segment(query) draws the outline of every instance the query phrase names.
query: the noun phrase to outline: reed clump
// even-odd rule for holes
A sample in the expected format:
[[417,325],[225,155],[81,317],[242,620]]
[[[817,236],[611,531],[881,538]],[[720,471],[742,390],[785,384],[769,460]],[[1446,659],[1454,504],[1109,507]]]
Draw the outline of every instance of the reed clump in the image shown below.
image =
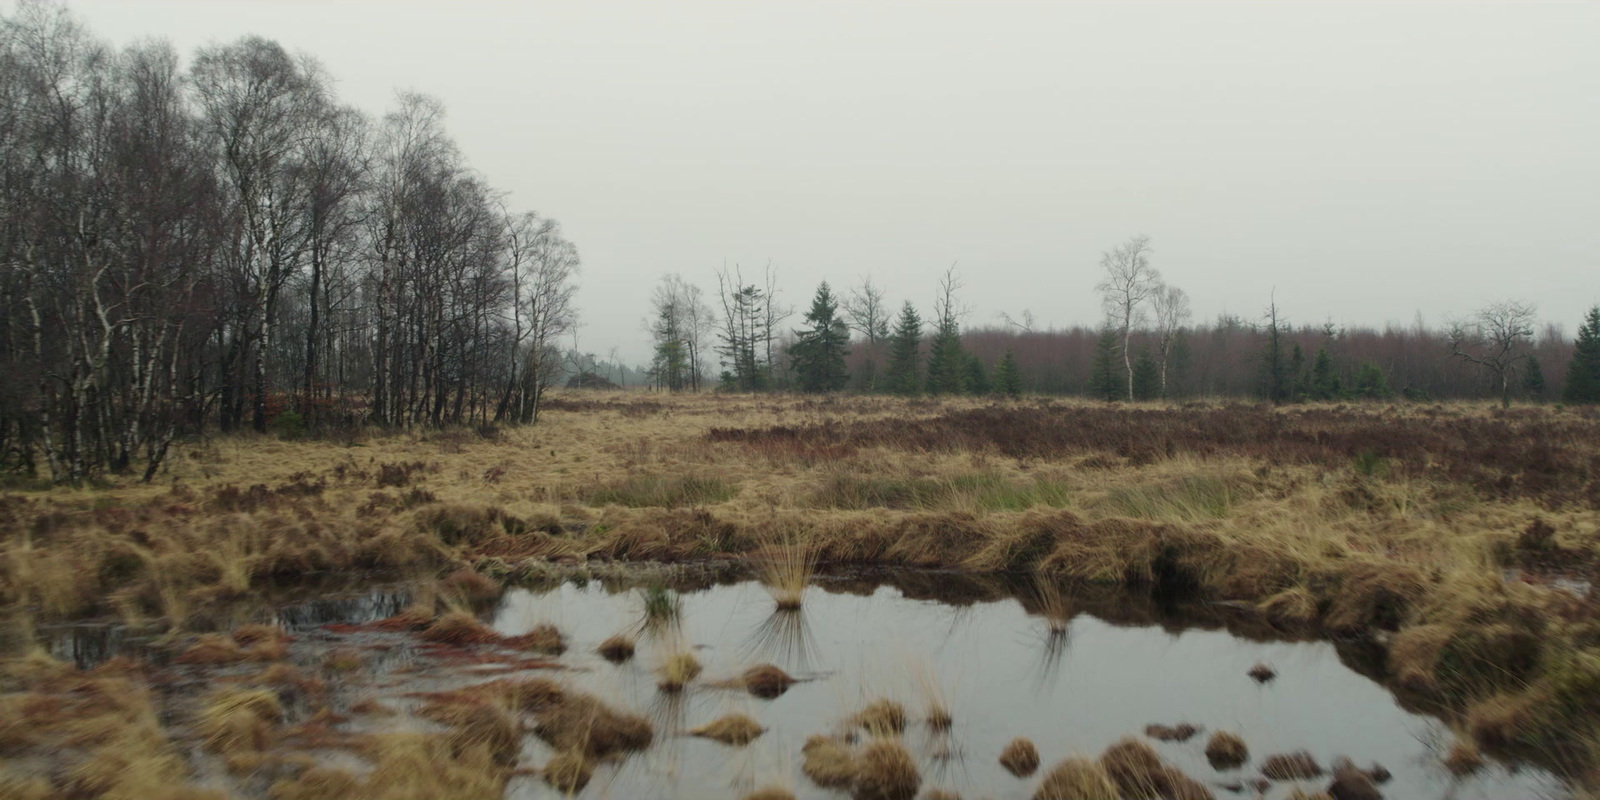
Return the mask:
[[817,552],[809,534],[780,526],[778,532],[765,536],[756,552],[748,556],[757,576],[779,610],[790,611],[801,608],[806,590],[814,574],[817,560]]
[[775,665],[769,664],[759,664],[746,669],[740,676],[740,682],[743,688],[754,696],[765,699],[775,698],[785,693],[797,680]]
[[1058,763],[1045,775],[1033,796],[1033,800],[1119,800],[1117,787],[1113,783],[1102,766],[1094,761],[1082,758],[1068,758]]
[[1040,760],[1037,748],[1031,740],[1023,737],[1013,738],[1002,750],[998,762],[1010,773],[1020,778],[1030,777],[1038,768]]
[[1291,753],[1269,755],[1261,761],[1261,771],[1264,776],[1274,781],[1297,780],[1307,780],[1321,776],[1325,772],[1310,753],[1305,751],[1296,751]]
[[636,647],[634,639],[624,634],[615,634],[602,642],[597,649],[598,653],[609,662],[616,663],[622,663],[634,657]]
[[852,800],[913,800],[920,785],[920,776],[914,759],[902,743],[895,739],[878,739],[868,744],[856,760],[854,778],[851,788]]
[[689,651],[680,651],[667,655],[658,670],[658,687],[662,692],[674,693],[682,691],[686,686],[701,674],[703,667],[696,657]]
[[724,716],[710,723],[688,730],[690,735],[709,739],[733,746],[744,746],[757,738],[766,730],[757,721],[747,715],[735,713]]
[[827,789],[845,788],[854,783],[857,765],[855,756],[847,746],[832,738],[814,734],[807,739],[802,749],[802,772],[820,787]]
[[1249,758],[1248,747],[1242,738],[1232,732],[1219,730],[1212,734],[1206,744],[1205,754],[1212,767],[1219,770],[1233,769],[1243,765]]
[[873,737],[888,737],[897,736],[905,731],[908,716],[903,705],[893,700],[882,698],[871,702],[855,714],[851,719],[854,726],[861,728]]

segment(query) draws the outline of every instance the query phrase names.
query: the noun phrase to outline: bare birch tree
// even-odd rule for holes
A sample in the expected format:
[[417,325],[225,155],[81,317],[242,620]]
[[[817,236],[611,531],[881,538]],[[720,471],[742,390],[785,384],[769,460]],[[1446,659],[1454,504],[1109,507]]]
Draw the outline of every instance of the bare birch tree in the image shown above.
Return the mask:
[[1144,323],[1147,302],[1154,297],[1161,283],[1160,274],[1148,261],[1151,252],[1149,236],[1137,235],[1102,255],[1100,264],[1105,274],[1096,289],[1101,293],[1103,308],[1109,325],[1120,333],[1127,386],[1127,399],[1133,400],[1133,374],[1130,343],[1132,329]]
[[1509,407],[1513,379],[1520,364],[1530,357],[1536,310],[1531,304],[1514,301],[1492,303],[1476,312],[1470,320],[1452,323],[1447,336],[1452,356],[1472,364],[1489,373],[1492,382],[1498,384],[1502,407]]

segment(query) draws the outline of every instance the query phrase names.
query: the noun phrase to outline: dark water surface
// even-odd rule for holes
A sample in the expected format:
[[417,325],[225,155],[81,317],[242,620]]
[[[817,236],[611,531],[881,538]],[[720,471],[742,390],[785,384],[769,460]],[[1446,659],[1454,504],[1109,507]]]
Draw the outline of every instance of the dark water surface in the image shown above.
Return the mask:
[[[955,575],[908,573],[818,578],[799,612],[778,612],[761,584],[714,571],[689,577],[668,571],[683,608],[677,625],[642,631],[644,600],[638,577],[558,583],[536,590],[512,589],[483,617],[504,635],[522,634],[541,623],[555,623],[570,639],[561,671],[528,671],[576,684],[618,707],[650,716],[656,727],[656,743],[646,752],[600,766],[582,798],[736,798],[760,785],[781,784],[803,798],[845,797],[816,787],[799,770],[807,736],[839,732],[845,719],[873,699],[887,697],[904,703],[911,721],[903,739],[918,761],[924,787],[957,791],[965,798],[1030,798],[1048,766],[1067,756],[1095,756],[1122,736],[1140,737],[1146,725],[1189,723],[1204,729],[1186,743],[1148,741],[1165,760],[1210,787],[1219,798],[1257,796],[1252,788],[1233,795],[1228,786],[1259,775],[1254,766],[1268,755],[1306,749],[1325,767],[1342,755],[1365,767],[1379,762],[1394,775],[1381,789],[1387,798],[1563,798],[1570,795],[1558,780],[1542,770],[1492,764],[1471,777],[1455,779],[1439,764],[1453,737],[1444,722],[1405,710],[1387,689],[1363,673],[1361,648],[1322,641],[1285,641],[1247,616],[1216,605],[1158,609],[1148,598],[1120,593],[1067,594],[1048,616],[1036,591]],[[368,669],[333,686],[336,706],[369,696],[403,710],[417,706],[416,693],[453,688],[507,673],[429,660],[409,634],[350,631],[330,623],[364,623],[394,615],[419,596],[407,582],[369,582],[356,590],[321,588],[295,601],[271,600],[220,615],[207,624],[223,630],[245,621],[274,621],[296,634],[289,660],[312,670],[331,647],[364,647]],[[117,653],[159,661],[171,658],[151,634],[112,625],[71,625],[40,629],[53,655],[89,667]],[[713,685],[757,663],[772,663],[805,680],[771,701]],[[658,692],[655,671],[671,644],[692,647],[705,673],[680,696]],[[733,712],[749,714],[768,731],[743,749],[689,736],[687,730]],[[1253,759],[1240,770],[1217,772],[1202,755],[1206,737],[1223,728],[1245,739]],[[1000,749],[1017,735],[1036,742],[1044,765],[1031,779],[1016,779],[997,764]],[[634,660],[615,666],[593,654],[599,642],[620,631],[640,635]],[[438,730],[434,724],[404,716],[352,719],[352,730]],[[507,798],[560,798],[535,775],[513,777]],[[935,733],[921,721],[934,694],[954,713],[949,733]],[[552,752],[530,733],[517,767],[536,771]],[[1310,794],[1326,788],[1326,779],[1275,784],[1264,797],[1284,798],[1297,786]],[[1273,666],[1277,679],[1260,685],[1245,674],[1258,662]],[[359,760],[330,753],[333,762],[360,772]]]
[[[1121,736],[1139,736],[1147,724],[1189,722],[1206,730],[1185,743],[1150,742],[1162,757],[1226,798],[1226,784],[1257,774],[1249,763],[1239,771],[1216,772],[1202,754],[1209,730],[1233,730],[1247,741],[1255,764],[1267,755],[1306,749],[1325,767],[1342,755],[1363,766],[1381,762],[1395,777],[1381,788],[1387,798],[1521,798],[1566,796],[1560,783],[1542,771],[1493,765],[1466,779],[1454,779],[1438,764],[1452,737],[1441,721],[1405,711],[1384,687],[1344,665],[1330,642],[1256,642],[1221,630],[1184,629],[1154,624],[1112,624],[1091,613],[1077,613],[1058,631],[1014,598],[957,605],[910,597],[885,585],[865,594],[810,590],[800,613],[780,613],[759,583],[745,582],[683,593],[682,634],[706,666],[705,679],[732,677],[749,664],[767,661],[810,680],[769,701],[699,683],[675,701],[657,692],[653,670],[663,652],[643,636],[636,660],[616,667],[591,654],[602,638],[638,623],[642,603],[637,595],[569,584],[540,594],[516,589],[505,596],[493,617],[495,629],[509,636],[552,621],[573,637],[567,660],[586,669],[570,678],[617,704],[647,713],[655,720],[659,737],[653,750],[598,772],[584,797],[669,798],[734,797],[756,786],[777,782],[804,798],[840,797],[813,785],[799,773],[801,745],[809,735],[836,730],[841,720],[876,696],[902,701],[913,719],[904,740],[918,759],[926,788],[954,789],[966,797],[1027,798],[1051,763],[1069,755],[1096,755]],[[736,710],[754,716],[769,730],[745,749],[675,734]],[[1018,735],[1036,742],[1045,766],[1032,779],[1017,780],[996,763],[1003,745]],[[949,735],[937,735],[920,722],[934,683],[955,717]],[[507,796],[528,799],[560,796],[535,778],[515,779]],[[1279,676],[1262,686],[1245,674],[1258,661],[1273,665]],[[542,764],[549,750],[530,737],[523,763]],[[1296,784],[1280,782],[1266,796],[1285,797]],[[1309,793],[1325,788],[1326,778],[1299,784]]]

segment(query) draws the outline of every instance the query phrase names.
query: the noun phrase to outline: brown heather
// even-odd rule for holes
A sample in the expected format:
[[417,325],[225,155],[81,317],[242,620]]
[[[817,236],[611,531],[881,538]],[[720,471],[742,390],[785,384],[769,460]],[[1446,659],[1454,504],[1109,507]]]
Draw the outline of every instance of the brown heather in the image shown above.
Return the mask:
[[[470,613],[437,613],[554,562],[728,559],[777,566],[768,582],[786,595],[807,567],[845,563],[1036,574],[1049,581],[1103,584],[1252,605],[1279,629],[1365,640],[1378,650],[1384,679],[1406,704],[1444,714],[1485,751],[1530,758],[1579,778],[1600,764],[1600,617],[1594,604],[1550,586],[1546,574],[1594,570],[1600,542],[1600,416],[1591,410],[1479,405],[1316,405],[1279,409],[1240,404],[1108,405],[1055,399],[1005,403],[872,397],[666,396],[571,393],[554,396],[539,424],[486,438],[399,433],[350,442],[224,437],[179,447],[152,485],[121,475],[92,490],[30,489],[0,494],[0,613],[26,622],[105,614],[184,629],[220,601],[250,599],[301,575],[403,570],[441,580],[439,592],[385,625],[425,631],[443,645],[490,641]],[[396,795],[491,796],[504,782],[499,772],[410,769],[408,758],[493,765],[492,748],[431,736],[395,735],[369,743],[376,769],[352,796],[376,796],[410,775],[421,788]],[[95,781],[170,789],[189,775],[153,715],[130,751],[149,768],[95,767]],[[273,662],[282,640],[208,636],[192,641],[185,665]],[[1052,624],[1072,611],[1039,605]],[[142,690],[144,675],[119,678]],[[60,713],[89,714],[75,703]]]

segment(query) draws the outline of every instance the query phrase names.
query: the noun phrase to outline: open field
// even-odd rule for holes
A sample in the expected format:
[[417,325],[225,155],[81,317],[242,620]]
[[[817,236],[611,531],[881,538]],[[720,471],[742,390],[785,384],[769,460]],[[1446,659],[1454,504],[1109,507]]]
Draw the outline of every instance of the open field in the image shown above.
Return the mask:
[[[275,633],[241,628],[256,597],[264,605],[301,581],[369,571],[440,578],[432,597],[416,598],[408,624],[444,643],[506,643],[453,616],[501,589],[561,571],[614,569],[612,562],[740,561],[766,577],[780,606],[815,566],[860,565],[952,569],[976,575],[1129,586],[1160,601],[1203,600],[1251,615],[1287,636],[1328,637],[1374,650],[1377,675],[1408,706],[1445,717],[1465,747],[1546,766],[1589,785],[1600,751],[1600,619],[1589,586],[1600,548],[1600,417],[1592,410],[1451,405],[1261,407],[1236,405],[1112,406],[1040,399],[1001,403],[873,398],[699,397],[580,393],[558,396],[536,427],[319,441],[231,438],[186,445],[150,486],[123,479],[85,490],[17,487],[0,498],[0,600],[6,615],[8,660],[0,751],[29,765],[53,749],[65,762],[9,780],[7,797],[121,796],[195,777],[183,753],[195,748],[224,755],[230,770],[266,770],[283,779],[279,797],[314,797],[320,766],[287,758],[262,767],[261,756],[299,713],[259,680],[220,690],[189,715],[157,715],[165,692],[148,666],[122,660],[86,673],[31,652],[37,629],[83,617],[110,617],[161,630],[178,656],[269,670],[283,658]],[[444,794],[495,797],[509,772],[506,715],[517,710],[557,721],[589,700],[554,700],[507,688],[433,699],[432,719],[454,733],[366,741],[361,758],[399,770],[418,759],[443,763]],[[372,779],[346,791],[349,796],[398,796]],[[524,639],[508,647],[549,659],[557,648]],[[588,766],[583,746],[572,751],[571,775]]]

